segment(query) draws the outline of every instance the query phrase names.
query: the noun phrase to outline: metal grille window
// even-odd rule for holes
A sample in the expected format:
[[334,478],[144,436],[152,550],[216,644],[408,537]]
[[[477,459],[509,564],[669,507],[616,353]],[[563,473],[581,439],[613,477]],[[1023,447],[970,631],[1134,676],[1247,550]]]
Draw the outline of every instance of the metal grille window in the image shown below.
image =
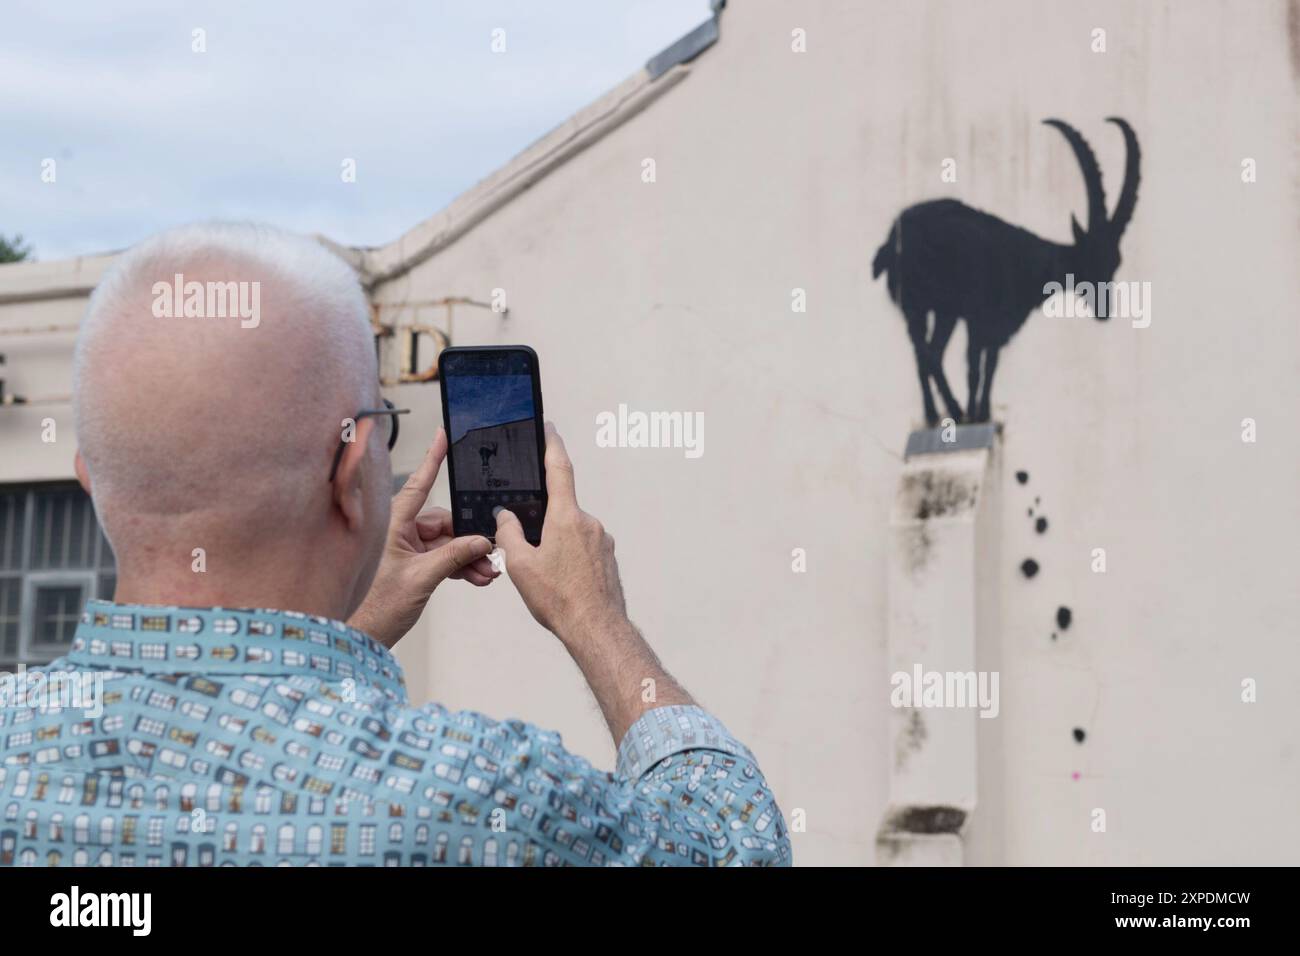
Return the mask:
[[86,600],[92,597],[111,598],[117,580],[113,553],[97,522],[90,499],[76,483],[59,483],[0,487],[0,670],[11,670],[20,662],[30,666],[45,663],[68,651]]

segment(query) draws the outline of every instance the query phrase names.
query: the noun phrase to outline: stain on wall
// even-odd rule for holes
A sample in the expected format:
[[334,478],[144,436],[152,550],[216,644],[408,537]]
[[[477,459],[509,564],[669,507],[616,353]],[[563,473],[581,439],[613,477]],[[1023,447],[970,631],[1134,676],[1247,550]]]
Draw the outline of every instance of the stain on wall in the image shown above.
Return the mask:
[[924,521],[933,518],[953,517],[973,507],[977,501],[978,483],[952,474],[923,471],[903,475],[902,494],[909,510],[916,519]]
[[911,755],[921,750],[927,738],[927,733],[920,708],[911,708],[906,721],[895,742],[895,769],[902,771]]

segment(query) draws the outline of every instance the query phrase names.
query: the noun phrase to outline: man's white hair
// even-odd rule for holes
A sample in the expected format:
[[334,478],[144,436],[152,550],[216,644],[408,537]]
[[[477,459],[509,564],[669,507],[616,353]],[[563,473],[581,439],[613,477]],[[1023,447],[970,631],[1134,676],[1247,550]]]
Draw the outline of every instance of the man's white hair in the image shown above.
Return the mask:
[[[378,372],[366,298],[351,267],[315,240],[260,225],[211,222],[163,232],[127,251],[113,264],[91,296],[74,354],[74,411],[79,444],[105,530],[117,550],[136,528],[155,537],[175,529],[191,534],[219,519],[234,533],[242,527],[273,533],[279,523],[295,519],[305,497],[306,482],[324,485],[343,419],[378,401]],[[157,309],[163,286],[174,287],[178,275],[183,283],[256,283],[260,301],[260,320],[251,328],[237,316],[185,317],[179,302]]]

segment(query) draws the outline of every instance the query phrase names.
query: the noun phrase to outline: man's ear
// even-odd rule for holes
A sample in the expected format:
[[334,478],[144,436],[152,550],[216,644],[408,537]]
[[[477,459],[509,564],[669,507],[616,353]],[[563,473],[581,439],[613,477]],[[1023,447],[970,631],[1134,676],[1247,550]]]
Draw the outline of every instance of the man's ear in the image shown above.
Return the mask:
[[350,530],[359,530],[365,521],[364,464],[375,422],[374,417],[367,417],[355,422],[353,441],[344,443],[344,450],[334,479],[332,491],[335,505],[341,513]]
[[80,484],[84,491],[89,495],[91,494],[91,482],[87,467],[79,449],[75,452],[74,463],[75,473]]

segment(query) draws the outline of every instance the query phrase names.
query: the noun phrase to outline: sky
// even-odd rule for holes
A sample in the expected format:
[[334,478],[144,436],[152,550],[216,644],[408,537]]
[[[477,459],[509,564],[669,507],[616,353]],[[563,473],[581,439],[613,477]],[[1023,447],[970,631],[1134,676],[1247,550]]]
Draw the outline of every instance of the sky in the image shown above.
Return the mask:
[[531,418],[534,414],[532,377],[527,375],[468,376],[450,374],[447,378],[448,406],[451,411],[451,442],[459,441],[469,430]]
[[[710,16],[707,0],[444,0],[440,2],[250,2],[227,0],[218,2],[5,0],[0,7],[0,236],[21,233],[42,261],[116,250],[172,225],[210,218],[260,220],[356,246],[383,245],[430,216],[541,136],[639,69],[645,61]],[[355,160],[356,182],[342,182],[343,161]],[[195,30],[201,30],[205,52],[195,52]]]

